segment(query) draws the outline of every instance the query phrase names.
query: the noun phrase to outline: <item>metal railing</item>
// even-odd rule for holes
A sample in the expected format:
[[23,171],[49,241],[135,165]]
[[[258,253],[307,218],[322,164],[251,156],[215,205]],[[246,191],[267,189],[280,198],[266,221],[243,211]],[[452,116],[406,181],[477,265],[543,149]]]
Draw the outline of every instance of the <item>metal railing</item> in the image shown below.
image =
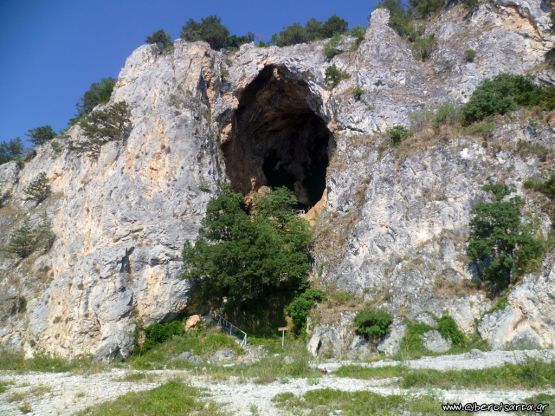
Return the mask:
[[215,324],[219,326],[223,331],[233,336],[237,337],[240,342],[241,347],[247,346],[247,333],[240,329],[224,318],[218,314],[213,314],[212,318]]

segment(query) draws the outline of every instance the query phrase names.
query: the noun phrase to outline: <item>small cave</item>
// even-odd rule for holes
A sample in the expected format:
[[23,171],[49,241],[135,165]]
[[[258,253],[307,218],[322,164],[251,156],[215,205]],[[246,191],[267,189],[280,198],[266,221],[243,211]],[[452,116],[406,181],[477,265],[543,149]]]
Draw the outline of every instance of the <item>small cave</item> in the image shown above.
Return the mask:
[[299,201],[298,209],[308,210],[322,198],[326,185],[326,173],[330,152],[335,145],[335,141],[324,120],[317,114],[322,105],[320,97],[311,92],[307,83],[293,76],[288,69],[282,66],[269,65],[265,67],[245,89],[239,99],[239,105],[232,118],[231,133],[222,145],[228,176],[235,191],[247,194],[263,186],[274,188],[284,186],[292,190]]

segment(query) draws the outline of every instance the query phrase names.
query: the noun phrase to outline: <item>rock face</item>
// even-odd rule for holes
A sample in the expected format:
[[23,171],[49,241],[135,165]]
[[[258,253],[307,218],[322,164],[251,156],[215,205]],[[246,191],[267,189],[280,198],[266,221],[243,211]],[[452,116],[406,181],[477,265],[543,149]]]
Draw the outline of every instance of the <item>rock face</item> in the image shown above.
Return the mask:
[[[541,65],[554,44],[547,13],[536,0],[501,0],[467,13],[461,6],[452,6],[427,26],[427,33],[434,34],[438,44],[427,63],[416,60],[408,44],[388,26],[388,11],[375,10],[364,40],[355,52],[351,38],[341,41],[344,52],[327,62],[322,52],[326,41],[281,48],[245,45],[236,53],[214,52],[204,43],[176,42],[171,52],[161,53],[152,45],[141,46],[126,60],[110,102],[126,101],[131,110],[132,129],[126,142],[104,144],[97,161],[69,151],[68,143],[81,137],[79,127],[69,128],[60,153],[47,143],[21,170],[12,162],[0,166],[0,189],[13,195],[0,210],[1,246],[5,246],[14,230],[27,218],[36,225],[46,212],[56,237],[51,249],[22,261],[6,256],[0,259],[0,343],[29,352],[44,349],[63,355],[93,354],[101,358],[127,356],[133,348],[134,325],[169,319],[188,306],[190,284],[180,279],[182,243],[195,239],[207,202],[225,180],[244,193],[265,186],[289,185],[307,210],[316,204],[321,211],[315,225],[315,273],[321,282],[372,299],[382,296],[383,306],[398,315],[414,316],[423,311],[448,312],[465,332],[472,333],[474,323],[492,307],[483,293],[464,286],[472,277],[464,256],[471,206],[487,196],[480,189],[487,179],[515,183],[528,211],[537,213],[546,232],[551,222],[535,198],[522,190],[522,181],[553,165],[553,119],[529,122],[529,115],[516,113],[498,122],[487,143],[460,131],[444,132],[444,136],[423,132],[410,143],[392,150],[382,134],[394,124],[407,124],[411,113],[446,102],[464,103],[480,81],[503,72],[522,73],[541,71],[544,82],[555,77]],[[479,330],[497,349],[521,339],[543,346],[554,345],[552,292],[553,255],[545,260],[541,273],[527,276],[508,298],[508,307],[482,318]],[[39,206],[25,200],[24,189],[41,172],[47,173],[54,194]],[[332,63],[351,76],[333,89],[325,82],[324,70]],[[474,63],[464,62],[465,49],[476,50]],[[348,328],[353,316],[342,315],[340,321]],[[355,85],[363,91],[359,100],[352,95]],[[337,339],[347,350],[352,339]]]
[[450,339],[445,338],[436,330],[430,330],[421,335],[422,342],[424,347],[429,351],[437,353],[445,353],[451,349],[452,343]]

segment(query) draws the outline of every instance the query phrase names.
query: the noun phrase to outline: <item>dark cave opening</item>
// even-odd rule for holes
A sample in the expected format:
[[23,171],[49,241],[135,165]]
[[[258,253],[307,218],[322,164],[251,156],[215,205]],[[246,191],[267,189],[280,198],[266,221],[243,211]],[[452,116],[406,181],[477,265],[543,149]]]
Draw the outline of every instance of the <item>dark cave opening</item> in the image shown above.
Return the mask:
[[233,116],[231,135],[223,145],[227,172],[233,187],[237,191],[246,194],[263,186],[276,187],[285,186],[292,190],[299,200],[299,209],[309,209],[321,199],[326,186],[326,174],[330,150],[335,144],[333,137],[325,122],[317,113],[322,104],[320,97],[313,93],[306,82],[293,76],[285,67],[271,65],[264,68],[250,85],[246,87],[239,99],[239,105]]

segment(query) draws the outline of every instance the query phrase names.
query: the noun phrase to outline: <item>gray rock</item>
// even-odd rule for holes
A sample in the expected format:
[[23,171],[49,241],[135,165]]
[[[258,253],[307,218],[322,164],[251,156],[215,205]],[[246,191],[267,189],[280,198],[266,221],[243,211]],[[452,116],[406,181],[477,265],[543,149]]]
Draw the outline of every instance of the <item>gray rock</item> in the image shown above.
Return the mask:
[[451,340],[445,338],[436,330],[430,330],[421,335],[422,342],[424,347],[431,352],[442,353],[449,351],[452,345]]
[[405,335],[406,331],[406,325],[401,319],[395,318],[390,328],[390,332],[386,335],[383,341],[378,344],[377,349],[380,352],[389,356],[395,355],[399,350],[401,342]]
[[180,360],[187,361],[191,363],[196,364],[202,361],[201,357],[200,357],[196,355],[191,351],[185,351],[181,353],[176,357],[175,356],[175,360]]
[[219,350],[211,356],[210,355],[209,361],[220,363],[218,362],[227,362],[232,361],[236,359],[237,355],[232,349],[228,348],[224,348]]

